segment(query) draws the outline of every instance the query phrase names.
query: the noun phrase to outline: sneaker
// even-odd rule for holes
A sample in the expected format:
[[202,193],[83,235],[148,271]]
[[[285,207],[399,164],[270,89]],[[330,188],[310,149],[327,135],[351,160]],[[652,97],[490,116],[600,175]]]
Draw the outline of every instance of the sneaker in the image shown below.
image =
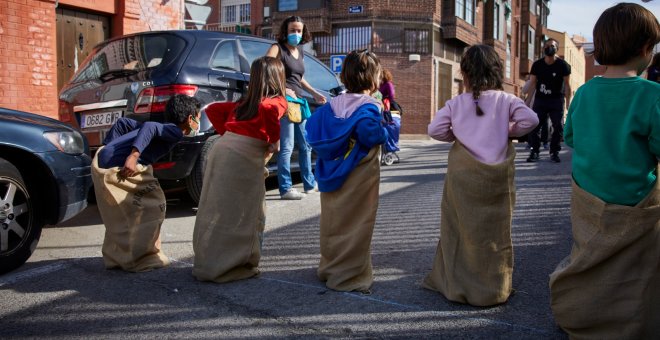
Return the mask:
[[281,195],[281,199],[286,200],[300,200],[305,197],[305,194],[301,193],[294,188],[291,188],[285,193]]
[[318,192],[318,187],[316,186],[315,185],[312,189],[308,189],[304,190],[304,192],[305,194],[309,194],[313,193]]
[[558,153],[553,153],[550,158],[552,162],[559,163],[561,162],[560,158],[558,157]]
[[527,158],[527,162],[538,162],[539,160],[539,153],[537,152],[531,151],[529,157]]
[[543,144],[543,148],[546,150],[550,149],[549,148],[548,143],[546,142],[544,143]]

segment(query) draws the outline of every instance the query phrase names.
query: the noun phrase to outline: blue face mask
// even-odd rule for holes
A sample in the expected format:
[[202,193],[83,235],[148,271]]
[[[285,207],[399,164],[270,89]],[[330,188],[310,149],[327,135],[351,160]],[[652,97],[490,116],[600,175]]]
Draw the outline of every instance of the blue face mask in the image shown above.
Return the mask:
[[287,35],[287,40],[288,44],[292,46],[296,46],[300,43],[302,39],[302,35],[297,33],[292,33]]

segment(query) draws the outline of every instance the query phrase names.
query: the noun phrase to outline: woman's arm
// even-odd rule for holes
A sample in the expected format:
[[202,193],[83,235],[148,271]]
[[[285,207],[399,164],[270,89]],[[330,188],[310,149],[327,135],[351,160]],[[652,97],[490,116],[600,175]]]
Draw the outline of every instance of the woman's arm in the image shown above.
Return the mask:
[[266,56],[276,58],[278,58],[279,50],[279,46],[276,44],[272,44],[271,46],[266,53],[265,57]]
[[304,78],[301,78],[301,84],[305,90],[312,94],[316,102],[323,104],[325,104],[327,101],[325,97],[314,89]]

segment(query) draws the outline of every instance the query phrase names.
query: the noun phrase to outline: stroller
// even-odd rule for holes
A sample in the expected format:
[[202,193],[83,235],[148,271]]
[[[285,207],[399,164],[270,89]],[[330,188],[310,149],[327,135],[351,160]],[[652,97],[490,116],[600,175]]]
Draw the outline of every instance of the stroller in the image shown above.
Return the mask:
[[389,99],[384,99],[384,105],[385,109],[383,115],[385,122],[385,127],[388,133],[388,138],[382,149],[381,164],[389,166],[395,163],[399,163],[400,159],[396,152],[400,150],[398,145],[399,143],[399,137],[401,125],[401,118],[400,111],[396,110],[390,110]]

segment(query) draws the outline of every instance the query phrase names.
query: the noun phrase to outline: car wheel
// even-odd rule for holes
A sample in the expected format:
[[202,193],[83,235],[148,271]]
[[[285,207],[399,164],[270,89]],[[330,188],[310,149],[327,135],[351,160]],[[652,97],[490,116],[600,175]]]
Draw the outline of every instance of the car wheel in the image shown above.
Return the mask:
[[6,160],[0,158],[0,273],[4,273],[14,269],[26,262],[36,248],[43,226],[38,214],[36,201],[30,194],[18,169]]
[[383,164],[389,166],[393,164],[394,164],[395,160],[395,155],[394,157],[393,153],[388,153],[384,155],[383,160]]
[[199,203],[199,200],[201,195],[203,180],[203,176],[207,158],[210,151],[213,145],[218,141],[221,136],[219,135],[213,135],[207,139],[195,164],[192,170],[190,175],[186,179],[186,187],[189,194],[195,203]]

